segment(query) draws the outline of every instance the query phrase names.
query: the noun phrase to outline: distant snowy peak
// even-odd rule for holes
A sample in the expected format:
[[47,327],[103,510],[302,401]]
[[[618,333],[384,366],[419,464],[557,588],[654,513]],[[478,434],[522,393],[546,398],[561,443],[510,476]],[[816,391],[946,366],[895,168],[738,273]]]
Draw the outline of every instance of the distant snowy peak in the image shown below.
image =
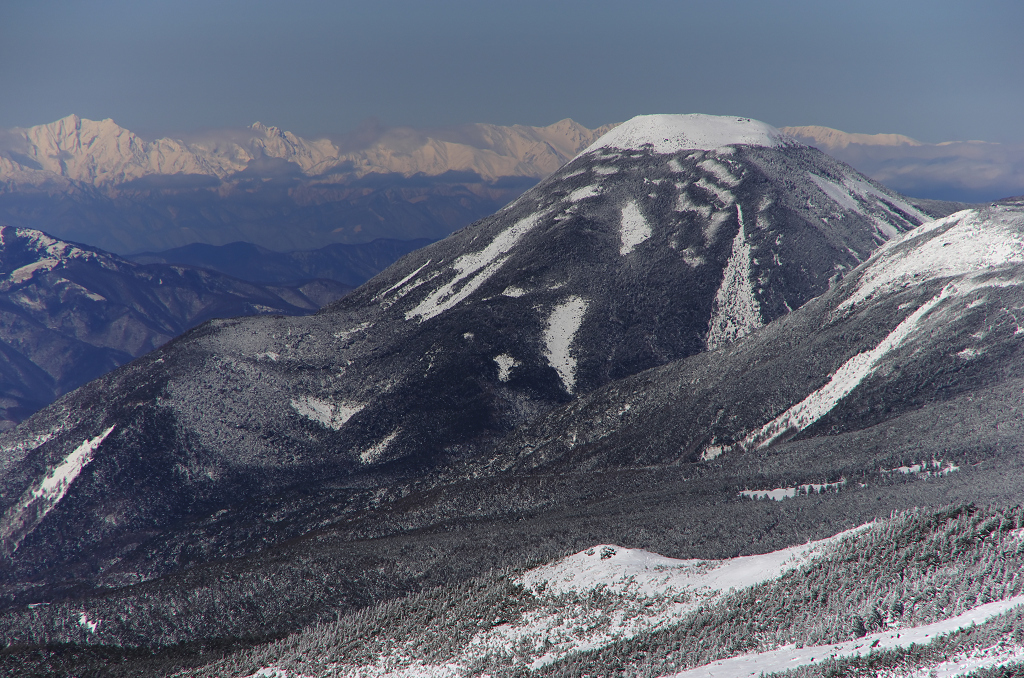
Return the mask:
[[330,183],[374,173],[423,174],[434,176],[451,171],[472,172],[489,181],[505,176],[542,177],[550,174],[612,126],[591,130],[569,119],[544,127],[477,124],[439,130],[429,135],[405,127],[388,130],[363,149],[343,150],[328,138],[308,140],[293,133],[257,122],[242,130],[224,130],[193,135],[186,139],[161,138],[149,142],[109,119],[94,121],[71,115],[52,123],[9,130],[0,138],[0,179],[19,185],[37,185],[69,180],[99,187],[115,187],[151,175],[198,175],[228,180],[242,172],[259,174],[260,164],[269,161],[291,163],[308,179]]
[[654,152],[664,154],[687,150],[710,150],[731,145],[748,145],[768,147],[777,147],[795,143],[785,133],[765,123],[747,118],[698,114],[657,114],[637,116],[611,130],[582,152],[587,153],[603,148],[634,150],[650,147]]

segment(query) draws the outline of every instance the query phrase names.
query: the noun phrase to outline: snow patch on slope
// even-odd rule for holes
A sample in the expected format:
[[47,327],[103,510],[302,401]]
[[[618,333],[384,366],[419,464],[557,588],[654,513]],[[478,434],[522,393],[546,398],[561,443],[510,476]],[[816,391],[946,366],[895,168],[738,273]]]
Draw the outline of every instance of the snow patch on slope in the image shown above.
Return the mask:
[[739,492],[739,496],[757,500],[764,499],[779,501],[799,495],[818,494],[828,491],[837,491],[846,485],[846,479],[831,483],[813,483],[769,490],[743,490]]
[[20,543],[45,517],[61,500],[80,473],[92,460],[96,450],[116,427],[111,426],[101,434],[85,441],[72,451],[66,458],[39,481],[29,488],[15,504],[8,508],[0,522],[0,549],[9,554],[14,552]]
[[716,178],[721,185],[731,188],[738,186],[741,180],[733,175],[729,169],[723,164],[712,159],[708,159],[698,163],[698,166]]
[[577,362],[571,351],[572,342],[582,322],[588,303],[584,298],[572,296],[554,308],[548,318],[543,336],[544,346],[543,354],[547,359],[550,366],[556,370],[566,391],[571,394],[574,390],[576,378],[575,374]]
[[797,143],[789,137],[770,125],[746,118],[697,114],[676,115],[666,114],[636,116],[608,132],[583,151],[581,155],[603,148],[629,150],[640,150],[648,146],[656,153],[667,154],[686,149],[711,150],[723,146],[736,144],[775,147]]
[[292,408],[301,415],[334,430],[339,430],[353,416],[363,409],[364,404],[336,404],[309,396],[304,396],[296,399],[292,399],[290,403]]
[[589,185],[575,190],[568,194],[565,199],[568,202],[574,203],[593,197],[600,195],[600,186],[596,185]]
[[465,299],[487,281],[506,261],[506,254],[518,243],[520,239],[537,226],[547,212],[533,214],[517,222],[500,233],[481,251],[460,256],[451,266],[450,270],[455,273],[453,279],[431,293],[414,308],[405,314],[406,321],[418,317],[421,322],[431,319],[452,308]]
[[635,247],[649,239],[653,233],[652,229],[635,201],[628,201],[622,209],[620,225],[620,255],[624,256],[632,252]]
[[751,280],[751,248],[745,237],[745,228],[741,206],[736,204],[739,228],[733,241],[732,252],[724,271],[722,282],[716,294],[706,340],[707,349],[711,350],[740,338],[763,325],[763,320],[760,313],[760,307],[755,297]]
[[521,365],[521,363],[508,354],[501,354],[493,358],[498,367],[498,381],[505,382],[509,381],[511,372],[512,369]]

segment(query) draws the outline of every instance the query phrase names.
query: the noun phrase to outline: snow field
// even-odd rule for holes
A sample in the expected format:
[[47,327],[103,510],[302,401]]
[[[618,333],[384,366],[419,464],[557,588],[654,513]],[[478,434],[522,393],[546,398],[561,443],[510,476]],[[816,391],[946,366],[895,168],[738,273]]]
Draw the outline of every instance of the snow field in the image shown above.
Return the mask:
[[621,212],[620,231],[620,255],[624,256],[632,252],[635,247],[649,239],[653,234],[652,228],[644,216],[636,202],[631,200],[624,205]]
[[455,273],[454,278],[429,294],[415,307],[405,314],[406,321],[418,317],[421,322],[431,319],[452,308],[465,299],[488,280],[504,263],[506,259],[505,255],[518,243],[520,239],[538,225],[547,212],[539,212],[531,215],[517,222],[500,233],[481,251],[460,256],[449,268]]
[[585,299],[577,296],[571,296],[553,309],[548,318],[543,336],[544,346],[543,354],[552,368],[556,370],[566,391],[571,394],[575,388],[577,362],[571,351],[572,343],[576,333],[581,325],[588,303]]

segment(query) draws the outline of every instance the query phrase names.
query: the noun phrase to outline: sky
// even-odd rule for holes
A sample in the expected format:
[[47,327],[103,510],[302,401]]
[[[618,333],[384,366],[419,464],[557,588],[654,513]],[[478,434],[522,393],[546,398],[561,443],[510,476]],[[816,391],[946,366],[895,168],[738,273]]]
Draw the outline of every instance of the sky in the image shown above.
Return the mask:
[[823,125],[851,132],[904,134],[926,142],[973,139],[1009,143],[1024,143],[1024,38],[1024,4],[1018,0],[860,0],[570,1],[548,0],[376,0],[372,2],[305,0],[145,0],[0,0],[0,128],[44,124],[73,113],[91,119],[110,119],[148,137],[212,128],[245,126],[257,120],[309,137],[349,132],[367,121],[424,128],[473,122],[544,125],[570,117],[591,128],[644,113],[708,113],[752,117],[776,125]]

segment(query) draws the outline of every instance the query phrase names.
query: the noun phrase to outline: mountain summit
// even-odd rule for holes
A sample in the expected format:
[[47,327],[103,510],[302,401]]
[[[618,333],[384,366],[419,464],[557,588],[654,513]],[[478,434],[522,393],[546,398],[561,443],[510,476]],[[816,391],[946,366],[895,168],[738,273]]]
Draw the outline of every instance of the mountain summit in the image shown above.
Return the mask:
[[778,129],[756,120],[699,114],[656,114],[637,116],[608,132],[584,150],[582,154],[593,152],[601,148],[630,149],[638,150],[649,146],[652,151],[663,154],[687,150],[701,150],[710,151],[727,145],[743,145],[773,147],[794,143],[792,139]]

